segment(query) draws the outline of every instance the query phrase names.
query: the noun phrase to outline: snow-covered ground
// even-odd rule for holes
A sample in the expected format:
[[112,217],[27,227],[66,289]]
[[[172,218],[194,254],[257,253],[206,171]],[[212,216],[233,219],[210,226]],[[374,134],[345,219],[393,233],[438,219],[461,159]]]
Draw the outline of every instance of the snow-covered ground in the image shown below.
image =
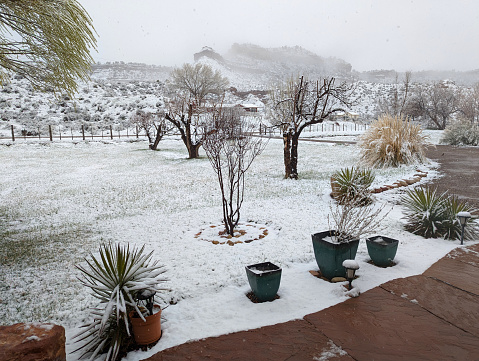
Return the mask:
[[[2,242],[0,260],[0,324],[37,321],[58,323],[66,327],[68,351],[73,349],[71,338],[88,314],[88,309],[95,301],[77,279],[79,272],[75,267],[90,252],[96,252],[101,242],[114,241],[146,246],[167,267],[170,291],[163,295],[164,302],[171,303],[164,311],[163,337],[150,351],[129,353],[127,360],[140,360],[166,348],[192,340],[288,321],[347,300],[342,284],[329,283],[312,276],[308,271],[317,269],[310,234],[328,229],[327,215],[330,211],[330,176],[335,170],[357,164],[359,149],[354,145],[301,142],[299,148],[299,164],[300,180],[283,180],[282,141],[272,139],[247,174],[245,200],[242,210],[242,223],[252,229],[249,236],[260,230],[265,236],[250,243],[216,245],[205,240],[212,227],[221,223],[221,205],[215,175],[203,152],[200,159],[188,160],[181,140],[169,138],[161,142],[157,152],[148,150],[147,142],[18,142],[0,145],[0,161],[3,171],[0,180],[0,231]],[[424,239],[403,230],[402,211],[398,201],[403,188],[375,195],[376,202],[392,209],[384,221],[380,234],[400,240],[395,267],[383,269],[370,265],[365,242],[361,241],[356,259],[360,266],[354,285],[363,292],[391,279],[419,274],[460,243],[451,241]],[[284,268],[278,300],[255,305],[245,295],[250,291],[244,266],[268,260]],[[411,177],[418,167],[409,166],[376,171],[376,186]],[[422,183],[436,176],[435,163],[418,166],[429,174]],[[67,360],[76,360],[79,355],[69,354]]]

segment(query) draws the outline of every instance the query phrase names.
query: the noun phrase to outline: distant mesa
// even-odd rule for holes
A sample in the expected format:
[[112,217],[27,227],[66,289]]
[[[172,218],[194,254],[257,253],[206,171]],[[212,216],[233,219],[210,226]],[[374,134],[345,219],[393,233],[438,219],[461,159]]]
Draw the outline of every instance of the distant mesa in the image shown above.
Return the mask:
[[216,52],[210,47],[206,46],[204,46],[200,52],[194,54],[194,60],[195,62],[202,58],[203,57],[210,58],[220,63],[224,63],[224,60],[222,56]]

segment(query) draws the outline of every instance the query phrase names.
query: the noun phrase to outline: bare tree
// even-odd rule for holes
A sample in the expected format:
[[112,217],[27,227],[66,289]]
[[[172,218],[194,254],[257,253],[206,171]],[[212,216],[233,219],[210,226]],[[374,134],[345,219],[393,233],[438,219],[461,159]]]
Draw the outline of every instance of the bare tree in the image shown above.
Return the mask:
[[353,102],[350,98],[353,90],[353,86],[343,82],[337,86],[335,78],[326,78],[315,81],[311,81],[302,76],[298,80],[292,79],[285,84],[281,84],[274,90],[270,93],[271,101],[268,111],[268,115],[274,125],[280,129],[283,135],[285,175],[285,178],[298,179],[298,173],[297,164],[298,162],[298,144],[301,133],[308,126],[321,123],[335,113],[345,111],[345,109],[351,106]]
[[158,144],[162,139],[171,129],[171,127],[168,127],[164,118],[159,116],[158,114],[155,114],[139,110],[131,116],[130,121],[134,124],[140,129],[143,130],[148,138],[149,144],[149,148],[152,150],[157,150]]
[[463,118],[471,122],[472,123],[479,122],[479,83],[476,83],[472,88],[464,89],[458,94],[459,111]]
[[238,110],[222,108],[220,105],[207,115],[211,118],[205,131],[203,147],[214,170],[217,175],[222,200],[223,218],[226,233],[232,236],[240,218],[240,211],[243,201],[245,186],[245,174],[256,157],[263,151],[266,144],[263,138],[253,136],[255,125],[242,119]]
[[202,120],[203,116],[208,110],[206,106],[207,100],[222,93],[228,84],[228,80],[220,75],[220,71],[214,71],[210,66],[202,64],[184,64],[182,68],[174,69],[170,76],[169,86],[170,90],[174,92],[174,95],[167,104],[167,110],[165,118],[173,124],[177,128],[186,147],[190,158],[197,158],[199,155],[198,151],[202,144],[204,138]]
[[447,123],[451,116],[459,110],[458,93],[453,85],[443,82],[438,82],[436,83],[416,86],[413,100],[414,104],[413,105],[424,118],[432,122],[437,128],[442,130],[446,128]]
[[396,74],[395,83],[389,94],[387,96],[379,98],[377,102],[377,110],[380,115],[385,114],[389,114],[393,116],[398,116],[400,117],[405,114],[408,98],[410,94],[411,86],[411,81],[412,73],[409,71],[405,73],[405,75],[402,84],[399,84],[399,77],[397,73]]

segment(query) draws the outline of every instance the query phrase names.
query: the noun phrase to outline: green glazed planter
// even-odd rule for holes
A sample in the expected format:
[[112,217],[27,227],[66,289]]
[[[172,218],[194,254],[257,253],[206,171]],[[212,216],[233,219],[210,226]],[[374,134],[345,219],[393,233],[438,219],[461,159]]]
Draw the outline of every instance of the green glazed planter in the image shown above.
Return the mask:
[[369,255],[374,264],[380,267],[388,267],[393,265],[393,261],[395,257],[397,250],[399,241],[388,237],[380,236],[374,236],[376,237],[367,238],[366,241],[368,252]]
[[258,301],[262,302],[274,300],[279,289],[282,271],[281,268],[269,262],[265,262],[248,266],[245,267],[249,283],[252,290]]
[[326,231],[318,233],[312,235],[312,240],[315,257],[322,276],[330,280],[335,277],[345,277],[346,273],[345,268],[342,266],[343,260],[350,259],[354,260],[356,255],[359,243],[359,239],[343,243],[331,243],[325,240],[326,237],[334,236],[335,232],[334,230],[330,231]]

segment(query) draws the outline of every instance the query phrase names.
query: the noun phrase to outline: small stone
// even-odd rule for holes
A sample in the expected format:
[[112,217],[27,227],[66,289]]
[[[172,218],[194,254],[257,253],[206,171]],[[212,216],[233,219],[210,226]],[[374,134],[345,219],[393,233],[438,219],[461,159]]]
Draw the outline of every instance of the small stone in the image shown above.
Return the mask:
[[63,327],[57,325],[49,324],[31,323],[27,324],[23,323],[19,323],[11,326],[0,326],[0,360],[19,361],[26,360],[37,361],[62,361],[66,360],[65,345],[65,331]]
[[331,280],[332,283],[335,283],[347,281],[347,279],[343,277],[333,277]]
[[409,185],[411,185],[415,183],[414,180],[410,179],[406,179],[405,182]]
[[216,245],[219,244],[219,241],[214,240],[214,241],[211,242]]
[[230,240],[228,240],[227,243],[228,245],[233,246],[234,246],[234,242],[233,242]]
[[321,277],[321,275],[318,271],[310,270],[309,273],[315,277]]
[[402,180],[398,182],[401,186],[408,186],[408,183],[404,180]]

